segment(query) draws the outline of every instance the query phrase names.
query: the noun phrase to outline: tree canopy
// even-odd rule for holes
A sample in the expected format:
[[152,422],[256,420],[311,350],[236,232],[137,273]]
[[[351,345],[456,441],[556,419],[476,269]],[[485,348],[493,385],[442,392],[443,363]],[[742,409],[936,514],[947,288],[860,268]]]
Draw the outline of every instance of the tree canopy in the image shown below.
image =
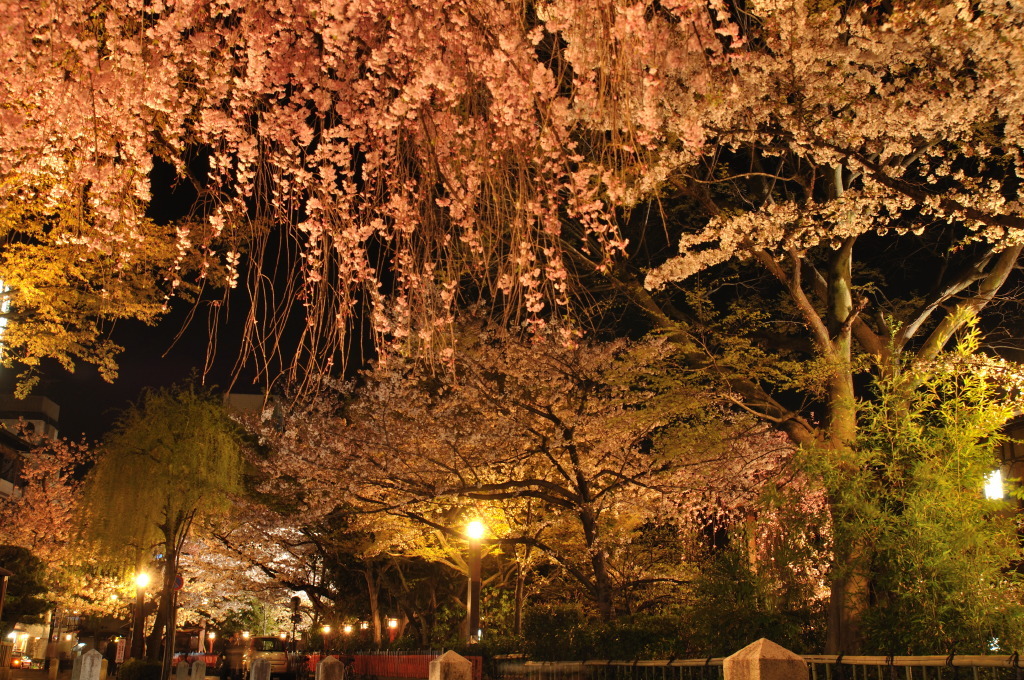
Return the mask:
[[[103,442],[100,456],[88,479],[86,520],[88,533],[113,563],[139,571],[154,560],[162,570],[160,612],[150,648],[154,659],[161,626],[174,630],[174,585],[183,546],[194,524],[229,510],[232,496],[241,490],[242,460],[240,432],[216,398],[187,385],[170,389],[146,391],[139,403],[126,410]],[[165,666],[171,657],[165,656]]]
[[[328,6],[285,0],[268,5],[200,0],[139,6],[134,0],[0,5],[1,176],[0,200],[9,230],[0,272],[12,284],[12,338],[35,354],[108,361],[92,320],[115,313],[149,319],[158,297],[213,281],[236,286],[247,275],[246,344],[293,378],[329,373],[348,358],[353,337],[374,336],[382,355],[419,352],[454,366],[456,342],[450,326],[466,303],[479,303],[530,330],[626,318],[629,334],[651,329],[671,339],[689,369],[700,371],[710,388],[832,461],[847,460],[861,434],[866,375],[885,380],[904,361],[928,366],[975,320],[1000,344],[1019,341],[1018,265],[1024,240],[1021,203],[1024,9],[1004,2],[806,2],[795,0],[635,2],[631,0],[344,2]],[[197,190],[193,219],[165,228],[146,216],[154,158],[162,159]],[[854,652],[870,588],[837,570],[832,581],[831,650]],[[74,266],[40,266],[41,283],[3,272],[42,257]],[[837,563],[873,560],[870,545],[837,545]],[[54,279],[62,293],[24,319],[38,288]],[[1011,384],[1018,370],[989,352],[985,362]]]

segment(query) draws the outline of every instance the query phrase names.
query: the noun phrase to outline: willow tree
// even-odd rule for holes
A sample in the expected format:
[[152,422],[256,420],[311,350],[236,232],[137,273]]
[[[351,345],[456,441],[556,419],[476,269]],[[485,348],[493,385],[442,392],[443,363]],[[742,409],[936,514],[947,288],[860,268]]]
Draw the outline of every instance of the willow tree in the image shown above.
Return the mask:
[[[238,431],[221,404],[211,396],[189,387],[147,391],[139,403],[125,410],[102,444],[101,455],[88,480],[88,532],[124,567],[138,568],[152,556],[162,565],[160,617],[151,637],[149,656],[155,658],[162,626],[173,632],[175,619],[175,583],[183,544],[198,520],[228,511],[232,495],[240,490],[242,456]],[[169,663],[170,655],[165,653],[164,662]],[[167,650],[173,646],[168,636]]]

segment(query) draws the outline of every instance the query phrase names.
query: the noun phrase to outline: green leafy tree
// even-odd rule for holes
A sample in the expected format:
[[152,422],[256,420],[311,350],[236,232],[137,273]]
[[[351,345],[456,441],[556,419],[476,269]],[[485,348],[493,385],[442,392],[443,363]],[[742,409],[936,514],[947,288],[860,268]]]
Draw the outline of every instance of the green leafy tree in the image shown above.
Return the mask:
[[47,592],[45,568],[44,563],[27,549],[18,546],[4,545],[0,547],[0,567],[14,573],[9,579],[0,622],[0,635],[6,636],[16,623],[42,623],[44,613],[49,609],[50,605],[45,596]]
[[242,465],[240,432],[221,405],[211,395],[189,387],[147,391],[140,402],[124,412],[103,443],[100,459],[90,476],[88,519],[90,533],[122,565],[137,565],[153,551],[162,567],[160,615],[151,637],[149,656],[155,658],[162,621],[171,629],[174,624],[174,583],[184,542],[197,522],[228,511],[233,494],[239,493]]
[[1024,555],[1005,502],[985,499],[982,492],[985,476],[996,466],[993,451],[1001,438],[1000,429],[1015,412],[1014,393],[999,389],[1000,376],[992,374],[988,358],[978,354],[978,334],[971,331],[952,353],[940,356],[926,368],[917,362],[914,372],[895,365],[888,378],[875,380],[876,400],[863,404],[863,422],[856,445],[850,449],[849,459],[833,460],[823,473],[835,501],[835,543],[859,543],[869,548],[873,561],[849,566],[866,572],[849,576],[863,580],[870,586],[871,606],[864,619],[865,645],[878,653],[984,653],[999,645],[1012,650],[1024,643],[1024,587],[1013,567]]

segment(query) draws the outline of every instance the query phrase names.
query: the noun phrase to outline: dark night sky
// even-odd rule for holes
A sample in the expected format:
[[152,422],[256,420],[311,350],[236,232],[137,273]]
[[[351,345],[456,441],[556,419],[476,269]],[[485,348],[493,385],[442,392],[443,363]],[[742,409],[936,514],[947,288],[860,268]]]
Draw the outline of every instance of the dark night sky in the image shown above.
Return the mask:
[[[180,339],[173,341],[185,322],[187,304],[179,301],[179,307],[155,327],[148,327],[138,322],[119,322],[113,333],[114,340],[126,348],[119,358],[119,378],[112,384],[101,379],[96,368],[90,365],[82,365],[71,375],[54,362],[47,362],[44,377],[33,393],[46,395],[61,407],[59,426],[62,436],[74,438],[83,433],[90,438],[99,438],[109,428],[119,411],[137,399],[145,386],[168,386],[186,379],[192,369],[200,371],[204,363],[208,344],[208,332],[205,313],[199,312]],[[238,355],[239,343],[238,323],[222,329],[213,367],[204,382],[208,385],[226,388],[230,383],[230,372]],[[232,388],[234,392],[261,392],[250,375],[240,377]],[[9,393],[13,388],[14,371],[3,367],[0,371],[0,388]]]
[[[44,362],[44,378],[33,392],[49,397],[61,407],[59,426],[62,436],[74,438],[83,433],[90,438],[99,438],[111,425],[119,411],[138,399],[143,388],[148,386],[163,387],[185,380],[193,369],[200,372],[205,362],[209,337],[206,307],[199,307],[180,338],[175,339],[185,325],[192,307],[188,302],[177,300],[172,302],[172,312],[155,326],[150,327],[135,321],[121,321],[113,328],[112,338],[126,350],[118,359],[120,377],[112,384],[101,379],[95,367],[83,364],[71,375],[55,362]],[[175,181],[174,170],[167,164],[156,159],[152,175],[153,199],[147,214],[160,224],[184,217],[193,211],[197,194],[189,184]],[[218,344],[212,369],[205,379],[205,384],[225,388],[231,383],[231,371],[238,356],[241,340],[240,328],[246,306],[240,295],[232,298],[232,319],[221,319]],[[233,385],[232,392],[260,392],[251,375],[243,376]],[[12,392],[14,384],[13,369],[0,368],[0,391]],[[205,159],[199,158],[195,170],[202,172]]]

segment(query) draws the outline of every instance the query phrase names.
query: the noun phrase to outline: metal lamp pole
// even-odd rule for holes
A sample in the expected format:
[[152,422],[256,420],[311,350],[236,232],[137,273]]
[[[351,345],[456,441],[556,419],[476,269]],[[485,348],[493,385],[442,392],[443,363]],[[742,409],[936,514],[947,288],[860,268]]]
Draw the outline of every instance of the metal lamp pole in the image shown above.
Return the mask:
[[134,659],[142,659],[144,651],[144,632],[145,616],[143,611],[145,600],[146,589],[150,582],[150,578],[148,574],[144,572],[140,572],[136,577],[136,595],[131,648],[130,657]]
[[469,582],[467,602],[468,608],[468,620],[467,641],[471,644],[479,642],[480,628],[481,563],[481,547],[480,540],[483,536],[485,528],[481,521],[474,520],[467,525],[466,534],[468,538],[468,554]]

